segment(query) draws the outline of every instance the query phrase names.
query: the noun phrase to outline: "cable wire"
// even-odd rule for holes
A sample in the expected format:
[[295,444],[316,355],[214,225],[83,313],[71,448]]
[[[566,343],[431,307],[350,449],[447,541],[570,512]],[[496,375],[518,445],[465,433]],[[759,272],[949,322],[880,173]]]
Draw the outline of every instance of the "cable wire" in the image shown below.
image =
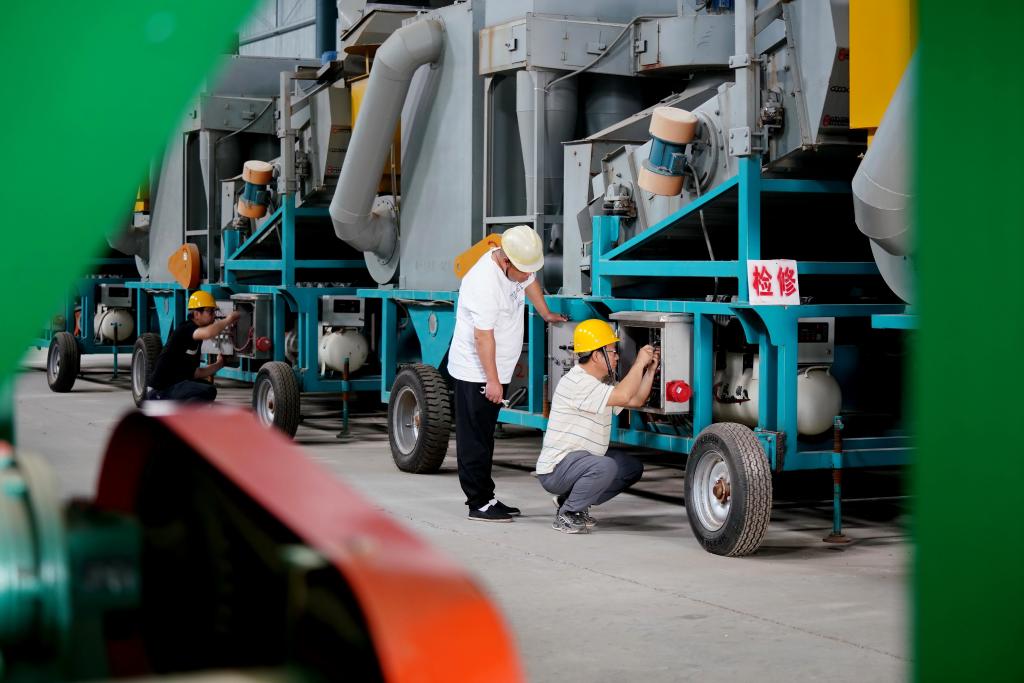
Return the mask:
[[274,104],[274,100],[270,98],[270,100],[260,113],[255,117],[251,121],[241,128],[223,137],[217,139],[214,144],[215,147],[219,145],[226,140],[236,135],[245,131],[252,126],[263,117],[263,116],[270,108]]
[[632,27],[638,22],[643,20],[654,19],[675,18],[675,14],[670,15],[665,14],[661,15],[640,15],[635,17],[628,22],[619,33],[592,61],[575,71],[551,81],[544,89],[545,92],[550,92],[550,90],[555,84],[567,79],[575,76],[590,69],[599,61],[612,51],[612,49]]

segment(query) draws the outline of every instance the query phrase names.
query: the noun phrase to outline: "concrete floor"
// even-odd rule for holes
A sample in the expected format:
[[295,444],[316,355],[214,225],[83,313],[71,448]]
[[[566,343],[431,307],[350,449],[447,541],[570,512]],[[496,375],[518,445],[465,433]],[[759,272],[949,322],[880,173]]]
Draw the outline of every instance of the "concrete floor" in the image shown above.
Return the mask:
[[[363,493],[370,500],[470,569],[504,612],[515,635],[530,681],[563,683],[609,681],[888,681],[903,680],[908,672],[907,579],[910,552],[901,472],[849,472],[844,527],[855,542],[843,547],[821,543],[831,524],[830,477],[824,471],[778,481],[772,523],[758,555],[729,560],[705,553],[694,539],[682,505],[683,471],[674,455],[639,453],[648,471],[634,490],[593,511],[600,524],[590,536],[566,536],[550,529],[554,506],[530,472],[541,444],[537,431],[512,430],[498,442],[494,472],[501,500],[522,508],[525,516],[508,525],[467,521],[455,469],[453,440],[441,473],[428,476],[399,473],[391,461],[384,421],[380,414],[353,420],[353,437],[342,442],[334,437],[341,422],[330,417],[335,406],[312,398],[304,401],[305,420],[296,437],[313,459]],[[80,379],[70,394],[52,394],[46,386],[41,354],[30,353],[17,392],[17,436],[20,447],[45,455],[55,468],[66,496],[90,496],[109,431],[121,414],[133,408],[125,374],[111,385],[109,358],[87,356],[82,362],[92,381]],[[222,402],[246,406],[251,398],[248,386],[220,381]]]

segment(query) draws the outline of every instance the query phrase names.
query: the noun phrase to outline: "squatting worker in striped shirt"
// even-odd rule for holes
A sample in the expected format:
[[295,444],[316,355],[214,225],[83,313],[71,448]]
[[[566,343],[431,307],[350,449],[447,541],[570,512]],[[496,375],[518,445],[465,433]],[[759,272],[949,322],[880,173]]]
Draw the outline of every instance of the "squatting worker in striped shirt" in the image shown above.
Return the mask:
[[638,351],[636,361],[621,382],[614,384],[618,363],[617,338],[611,326],[603,320],[592,319],[581,322],[574,331],[574,349],[578,363],[559,380],[552,399],[549,419],[536,469],[540,483],[553,497],[557,509],[552,528],[567,533],[586,533],[597,523],[589,513],[590,506],[604,503],[639,481],[643,473],[643,464],[623,451],[608,450],[613,410],[616,415],[625,407],[641,407],[649,396],[660,359],[660,352],[648,344]]

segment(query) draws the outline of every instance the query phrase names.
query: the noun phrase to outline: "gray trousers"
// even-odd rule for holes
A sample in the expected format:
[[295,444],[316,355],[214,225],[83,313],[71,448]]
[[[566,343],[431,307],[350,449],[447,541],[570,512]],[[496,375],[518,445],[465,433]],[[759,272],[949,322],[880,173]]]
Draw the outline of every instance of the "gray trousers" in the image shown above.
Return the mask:
[[550,473],[538,475],[539,480],[544,489],[565,499],[559,512],[577,512],[585,510],[592,505],[599,505],[609,500],[641,479],[643,472],[643,464],[635,458],[621,451],[609,449],[605,456],[598,456],[585,451],[575,451],[566,455]]

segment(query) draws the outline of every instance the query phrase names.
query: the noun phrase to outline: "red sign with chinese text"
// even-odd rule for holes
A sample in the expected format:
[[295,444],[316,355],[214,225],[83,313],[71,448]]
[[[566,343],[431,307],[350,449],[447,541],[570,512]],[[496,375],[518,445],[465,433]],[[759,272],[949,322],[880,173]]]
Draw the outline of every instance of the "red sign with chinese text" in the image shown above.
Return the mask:
[[800,301],[796,260],[751,260],[747,262],[749,303],[754,304],[783,305],[799,305]]

